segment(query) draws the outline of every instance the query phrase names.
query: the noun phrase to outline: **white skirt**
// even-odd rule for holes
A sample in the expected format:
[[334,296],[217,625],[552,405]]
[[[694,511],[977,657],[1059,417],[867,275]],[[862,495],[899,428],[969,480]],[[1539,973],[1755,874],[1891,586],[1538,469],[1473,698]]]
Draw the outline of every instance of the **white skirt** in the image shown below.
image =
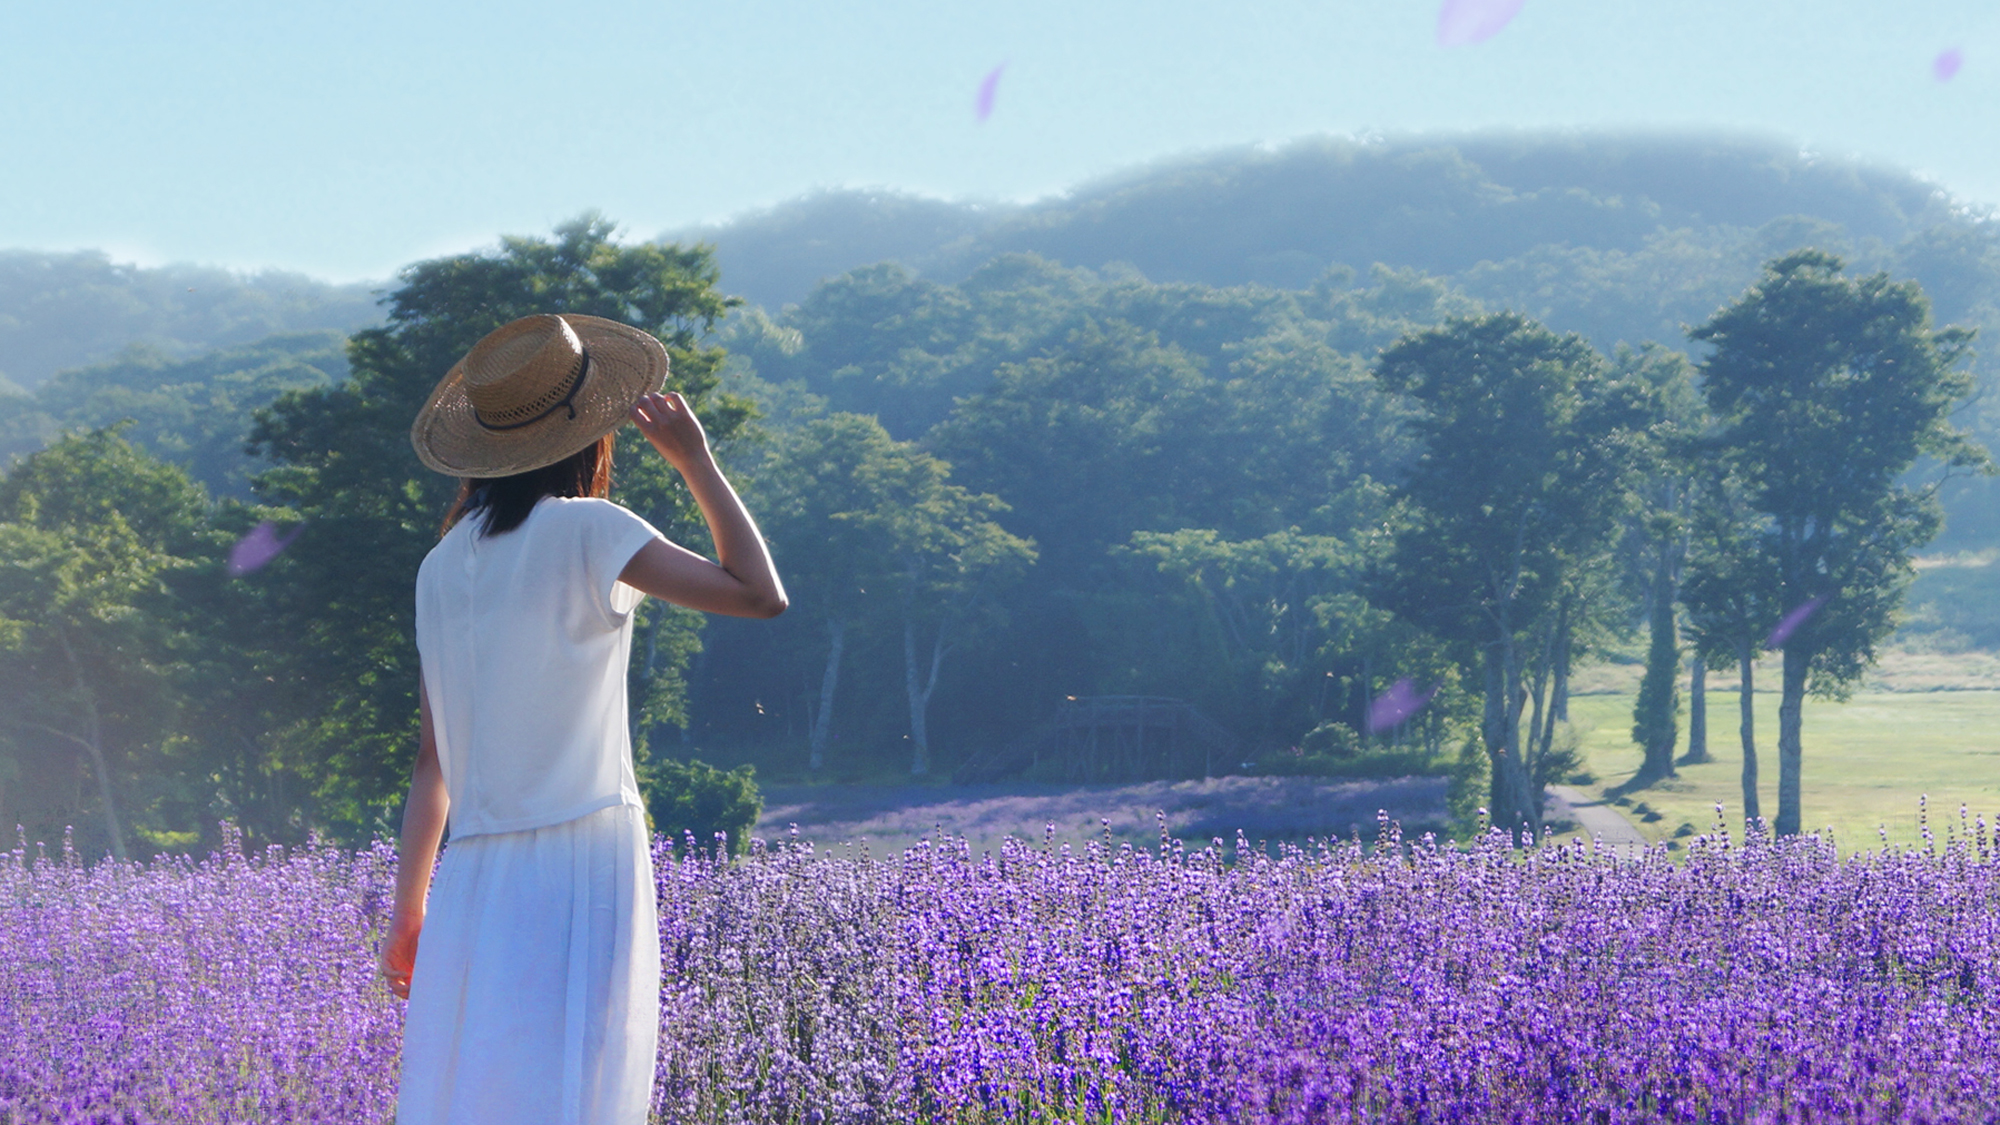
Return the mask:
[[644,1125],[650,1105],[659,1034],[660,948],[649,835],[640,808],[616,806],[545,828],[468,837],[448,844],[432,889],[413,971],[405,1024],[397,1125]]

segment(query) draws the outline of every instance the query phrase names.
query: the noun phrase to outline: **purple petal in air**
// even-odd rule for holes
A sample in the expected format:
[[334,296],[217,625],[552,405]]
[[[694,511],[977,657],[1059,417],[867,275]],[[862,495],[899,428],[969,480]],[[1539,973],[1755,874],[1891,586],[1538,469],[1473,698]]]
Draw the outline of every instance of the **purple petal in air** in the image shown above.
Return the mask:
[[1766,640],[1765,647],[1772,649],[1781,648],[1797,630],[1827,600],[1823,594],[1814,597],[1787,613]]
[[981,82],[975,100],[975,117],[981,124],[989,118],[994,108],[998,83],[1005,68],[1005,64],[994,68]]
[[1958,73],[1963,64],[1964,59],[1962,50],[1958,48],[1950,48],[1938,54],[1933,60],[1932,71],[1935,79],[1939,82],[1948,82]]
[[1441,689],[1442,683],[1436,685],[1421,695],[1417,694],[1411,680],[1407,677],[1398,680],[1370,704],[1367,720],[1368,732],[1372,734],[1391,728],[1407,720],[1423,708]]
[[1524,0],[1443,0],[1439,10],[1436,33],[1439,46],[1449,47],[1482,42],[1501,31],[1521,10]]
[[302,523],[280,539],[273,521],[262,522],[235,544],[231,551],[226,570],[228,577],[239,577],[262,568],[284,551],[303,529]]

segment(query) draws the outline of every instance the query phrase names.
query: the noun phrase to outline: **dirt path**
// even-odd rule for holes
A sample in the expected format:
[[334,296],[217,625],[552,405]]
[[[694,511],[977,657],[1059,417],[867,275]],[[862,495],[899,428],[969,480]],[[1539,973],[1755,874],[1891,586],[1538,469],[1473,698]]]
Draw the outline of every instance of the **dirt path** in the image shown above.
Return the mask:
[[1622,854],[1631,855],[1644,851],[1648,846],[1647,838],[1617,809],[1570,786],[1550,786],[1547,793],[1548,814],[1574,820],[1578,826],[1577,834],[1587,838],[1594,838],[1600,845],[1614,847]]

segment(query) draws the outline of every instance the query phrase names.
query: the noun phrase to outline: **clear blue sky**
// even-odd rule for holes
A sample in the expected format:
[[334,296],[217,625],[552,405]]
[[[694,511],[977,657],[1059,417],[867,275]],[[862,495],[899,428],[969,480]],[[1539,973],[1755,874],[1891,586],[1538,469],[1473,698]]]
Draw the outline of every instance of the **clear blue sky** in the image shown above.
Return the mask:
[[[1710,126],[1775,134],[1822,152],[1862,155],[1914,169],[1973,201],[2000,203],[2000,6],[1949,0],[1528,0],[1512,25],[1481,45],[1437,47],[1437,0],[1017,0],[972,4],[940,0],[852,3],[394,0],[185,0],[120,3],[71,0],[11,8],[0,45],[0,247],[108,249],[120,258],[295,269],[334,279],[381,278],[413,259],[490,243],[499,232],[532,233],[595,206],[639,236],[722,218],[826,186],[883,186],[959,198],[1028,199],[1171,154],[1313,134],[1558,126]],[[977,122],[973,104],[981,78],[1005,63],[991,119]],[[1951,47],[1963,51],[1964,68],[1948,83],[1932,77],[1932,59]]]

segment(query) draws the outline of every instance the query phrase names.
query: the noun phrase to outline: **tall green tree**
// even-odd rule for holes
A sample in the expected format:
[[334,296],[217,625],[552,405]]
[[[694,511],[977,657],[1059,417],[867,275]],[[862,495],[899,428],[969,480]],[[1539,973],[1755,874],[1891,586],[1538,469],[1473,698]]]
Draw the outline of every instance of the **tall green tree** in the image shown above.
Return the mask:
[[[127,856],[131,806],[145,804],[150,784],[160,780],[158,756],[173,724],[177,702],[170,668],[174,643],[166,580],[173,571],[195,565],[208,508],[206,493],[179,469],[156,460],[126,442],[116,427],[66,436],[20,463],[0,483],[0,683],[0,742],[21,773],[36,772],[46,783],[61,778],[64,762],[81,762],[94,782],[96,813],[103,826],[103,844],[117,857]],[[89,811],[90,802],[57,800],[49,814],[65,818]],[[22,759],[54,753],[39,772],[19,769]],[[49,784],[45,799],[67,787]]]
[[840,681],[851,631],[868,626],[887,592],[878,577],[891,551],[880,522],[869,518],[885,500],[868,489],[885,478],[882,466],[899,455],[898,444],[873,416],[839,413],[812,420],[776,438],[769,457],[755,467],[755,489],[775,557],[797,602],[793,615],[809,620],[823,635],[825,655],[808,729],[808,769],[815,773],[825,769]]
[[[383,825],[401,792],[415,745],[417,668],[410,587],[456,483],[422,469],[409,445],[409,424],[437,380],[485,333],[520,316],[551,311],[595,315],[633,324],[663,339],[673,363],[669,384],[692,401],[713,439],[725,443],[751,415],[750,405],[715,391],[721,352],[706,337],[734,303],[717,290],[718,271],[708,248],[616,243],[613,224],[594,214],[558,226],[552,239],[509,237],[496,250],[437,259],[407,267],[388,301],[387,325],[355,334],[348,348],[352,377],[336,385],[292,391],[260,415],[250,444],[276,464],[255,482],[261,496],[306,518],[307,530],[292,548],[293,580],[273,606],[274,626],[285,631],[300,678],[319,686],[281,735],[306,767],[312,823],[357,837]],[[642,735],[653,722],[680,716],[680,668],[698,645],[693,617],[650,602],[635,645],[634,708]],[[621,438],[614,495],[683,541],[704,542],[691,500],[629,428]]]
[[1904,588],[1912,575],[1911,552],[1934,535],[1942,522],[1935,486],[1903,483],[1918,458],[1929,455],[1948,469],[1991,469],[1987,453],[1949,421],[1953,410],[1974,388],[1961,366],[1973,336],[1968,330],[1933,328],[1927,299],[1916,284],[1878,275],[1849,279],[1839,257],[1806,249],[1772,260],[1757,283],[1689,335],[1714,349],[1702,366],[1705,394],[1720,424],[1713,448],[1742,481],[1748,505],[1762,518],[1744,559],[1777,594],[1789,632],[1783,643],[1777,834],[1797,834],[1801,827],[1802,703],[1807,690],[1843,695],[1875,657],[1875,646],[1892,631]]
[[1701,433],[1703,406],[1685,356],[1650,345],[1645,351],[1620,353],[1619,371],[1652,395],[1654,422],[1642,441],[1633,444],[1637,457],[1633,505],[1627,519],[1627,548],[1648,616],[1648,657],[1634,709],[1633,741],[1642,748],[1642,762],[1634,781],[1641,786],[1674,774],[1674,749],[1678,738],[1679,687],[1682,649],[1677,611],[1688,546],[1688,528],[1693,498],[1694,441]]
[[1521,730],[1528,683],[1546,683],[1536,669],[1553,661],[1567,596],[1583,588],[1580,573],[1605,555],[1627,497],[1637,443],[1649,420],[1644,391],[1611,376],[1601,357],[1577,336],[1559,336],[1516,314],[1494,314],[1407,336],[1382,354],[1376,373],[1386,386],[1413,399],[1422,411],[1411,424],[1423,451],[1397,493],[1406,511],[1378,592],[1384,605],[1453,641],[1466,663],[1475,667],[1485,697],[1481,733],[1492,769],[1491,812],[1495,825],[1522,836],[1539,835],[1542,803],[1536,768]]
[[909,711],[912,776],[927,776],[932,763],[928,713],[948,654],[975,629],[992,623],[1000,611],[996,594],[1020,577],[1037,556],[1033,542],[1009,533],[995,519],[1009,508],[995,495],[975,492],[949,482],[950,464],[906,444],[895,449],[892,456],[863,463],[856,471],[861,489],[877,501],[871,509],[855,515],[855,520],[888,545],[882,580],[900,618],[905,690]]

